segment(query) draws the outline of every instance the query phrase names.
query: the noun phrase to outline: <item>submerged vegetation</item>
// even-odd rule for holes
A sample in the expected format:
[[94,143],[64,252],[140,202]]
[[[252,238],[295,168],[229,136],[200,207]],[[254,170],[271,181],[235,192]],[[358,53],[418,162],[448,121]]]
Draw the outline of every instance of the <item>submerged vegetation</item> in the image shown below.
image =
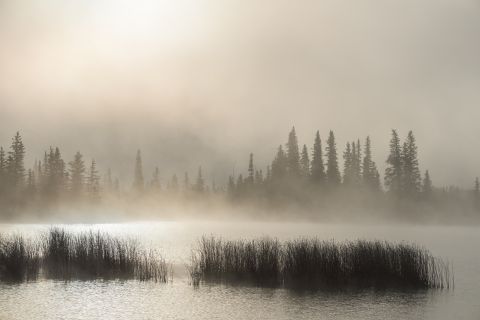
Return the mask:
[[35,241],[26,241],[22,236],[0,237],[0,279],[18,281],[35,279],[41,275],[47,278],[66,280],[85,279],[133,279],[144,281],[167,282],[168,270],[165,260],[155,252],[142,249],[136,241],[120,239],[98,232],[71,233],[62,229],[54,228]]
[[274,286],[320,288],[335,288],[352,286],[386,288],[396,287],[415,288],[450,288],[453,284],[453,276],[448,265],[441,260],[432,256],[427,250],[405,243],[395,244],[379,241],[360,241],[339,243],[314,239],[302,239],[281,243],[277,240],[267,238],[255,240],[245,240],[227,241],[213,237],[203,237],[199,242],[198,247],[193,256],[191,270],[196,270],[191,275],[194,284],[203,281],[217,281],[230,283],[247,282],[263,286]]

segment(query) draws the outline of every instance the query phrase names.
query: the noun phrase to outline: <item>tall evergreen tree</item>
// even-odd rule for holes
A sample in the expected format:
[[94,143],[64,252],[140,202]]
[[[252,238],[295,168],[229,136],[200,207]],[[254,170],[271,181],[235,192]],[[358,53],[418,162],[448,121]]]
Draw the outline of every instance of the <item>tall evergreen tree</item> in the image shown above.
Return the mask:
[[18,131],[12,139],[11,150],[9,151],[6,165],[7,169],[8,179],[9,185],[12,186],[12,189],[16,190],[24,185],[25,173],[24,161],[25,153],[25,148],[21,137]]
[[355,186],[360,186],[362,178],[362,172],[361,153],[361,149],[360,142],[358,139],[357,142],[353,142],[352,145],[352,161],[351,159],[352,167],[352,181]]
[[145,184],[144,182],[143,167],[141,155],[141,151],[139,149],[137,152],[135,164],[134,176],[133,187],[136,192],[141,193],[143,192]]
[[406,195],[413,197],[419,194],[421,190],[421,176],[419,168],[417,153],[417,148],[414,135],[412,131],[409,131],[408,135],[403,147],[402,154],[403,158],[402,160],[403,168],[402,172],[403,174],[403,190]]
[[190,189],[190,183],[189,176],[188,172],[185,172],[184,175],[184,181],[183,186],[185,191]]
[[280,145],[277,152],[276,156],[272,163],[271,170],[271,176],[272,180],[282,179],[286,175],[288,168],[288,160],[286,155],[281,145]]
[[338,166],[338,162],[336,146],[335,137],[333,131],[330,131],[328,140],[327,141],[326,153],[327,163],[327,170],[326,174],[328,186],[333,188],[338,186],[340,184],[341,180],[340,174]]
[[314,142],[312,154],[311,169],[311,178],[314,183],[318,185],[323,183],[326,177],[325,175],[325,171],[323,159],[323,154],[321,141],[319,131],[317,131]]
[[199,166],[198,173],[195,185],[195,189],[196,191],[201,193],[205,191],[205,184],[202,173],[202,168],[200,167]]
[[35,195],[36,189],[36,184],[34,171],[31,169],[29,169],[27,173],[27,177],[26,192],[27,197],[31,198]]
[[353,157],[352,150],[351,146],[349,142],[347,142],[345,150],[343,156],[344,162],[344,166],[343,183],[347,186],[352,184],[353,178]]
[[303,147],[300,160],[300,164],[301,174],[303,177],[308,178],[310,177],[310,161],[307,147],[304,143]]
[[248,179],[247,177],[248,184],[252,185],[254,182],[254,166],[253,157],[253,153],[250,153],[249,161],[248,172]]
[[427,170],[426,169],[424,178],[423,180],[422,191],[424,198],[428,199],[429,198],[431,197],[433,191],[433,187],[429,172],[429,170]]
[[235,195],[236,190],[235,189],[235,185],[234,178],[233,176],[229,176],[227,188],[227,193],[229,197],[233,198]]
[[96,166],[96,162],[93,158],[91,164],[91,165],[88,173],[86,187],[87,185],[87,191],[91,200],[96,201],[100,200],[100,179]]
[[77,196],[81,194],[83,190],[83,187],[85,179],[84,175],[86,170],[82,154],[79,152],[77,152],[74,157],[73,161],[69,162],[70,182],[70,189],[73,195]]
[[[155,169],[152,175],[152,179],[150,184],[151,188],[153,191],[157,191],[161,189],[160,180],[159,168],[157,167],[155,167]],[[177,180],[177,184],[178,186],[178,182]]]
[[288,141],[286,147],[287,165],[287,169],[289,174],[294,177],[299,177],[301,172],[300,167],[300,159],[298,142],[294,126],[289,134]]
[[392,136],[390,142],[390,152],[386,162],[387,163],[387,167],[385,171],[385,186],[387,187],[388,191],[396,195],[400,195],[402,188],[402,169],[403,165],[402,156],[402,151],[400,145],[400,140],[398,134],[396,130],[392,130]]

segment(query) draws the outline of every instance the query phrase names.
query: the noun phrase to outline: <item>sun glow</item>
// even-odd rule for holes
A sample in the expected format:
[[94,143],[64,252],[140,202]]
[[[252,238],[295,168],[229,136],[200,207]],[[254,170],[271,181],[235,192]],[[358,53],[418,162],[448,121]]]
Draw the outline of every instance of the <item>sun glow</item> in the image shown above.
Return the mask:
[[180,46],[184,46],[197,40],[205,26],[205,5],[202,0],[143,0],[139,1],[123,0],[119,1],[107,0],[95,5],[93,18],[94,28],[101,33],[102,38],[108,37],[110,41],[119,41],[125,44],[136,45],[152,44],[159,45],[166,50]]

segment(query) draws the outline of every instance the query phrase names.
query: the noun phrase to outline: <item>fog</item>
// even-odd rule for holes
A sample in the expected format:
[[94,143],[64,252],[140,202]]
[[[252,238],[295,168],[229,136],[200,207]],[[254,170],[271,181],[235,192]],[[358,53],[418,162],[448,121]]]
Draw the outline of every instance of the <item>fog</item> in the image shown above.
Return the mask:
[[288,131],[295,124],[300,143],[311,147],[317,128],[325,140],[330,128],[336,132],[339,151],[347,141],[371,135],[375,160],[382,174],[387,153],[390,129],[397,128],[402,138],[411,130],[416,133],[421,170],[429,168],[436,185],[457,185],[467,188],[480,173],[480,152],[476,147],[479,134],[480,104],[480,65],[478,58],[480,54],[480,4],[479,0],[365,1],[326,0],[293,2],[284,0],[241,1],[237,0],[118,1],[104,0],[75,2],[51,0],[0,0],[0,145],[7,147],[13,134],[20,129],[27,149],[27,167],[51,145],[59,146],[67,162],[78,149],[88,158],[95,157],[101,170],[111,167],[115,174],[132,172],[136,149],[142,149],[146,177],[156,165],[160,167],[162,179],[189,169],[193,175],[199,165],[204,167],[206,177],[224,184],[231,171],[246,171],[250,151],[255,154],[257,165],[264,167],[271,161],[278,145],[286,141]]

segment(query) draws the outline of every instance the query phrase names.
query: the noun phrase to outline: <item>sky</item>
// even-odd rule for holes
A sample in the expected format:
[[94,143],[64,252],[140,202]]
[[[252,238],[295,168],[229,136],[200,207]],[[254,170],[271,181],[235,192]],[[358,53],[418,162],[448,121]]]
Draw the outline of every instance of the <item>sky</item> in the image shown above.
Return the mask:
[[264,168],[272,158],[278,145],[285,142],[290,128],[295,125],[300,144],[311,147],[316,129],[325,139],[330,129],[335,131],[340,155],[346,142],[371,135],[374,157],[382,172],[385,166],[390,130],[396,128],[402,138],[412,129],[417,137],[421,170],[429,169],[435,184],[471,187],[474,177],[480,175],[479,125],[480,113],[480,0],[367,0],[357,1],[335,0],[136,0],[0,0],[0,145],[8,146],[14,133],[20,129],[27,148],[27,165],[31,165],[50,146],[59,146],[67,162],[78,149],[89,159],[95,158],[101,169],[111,168],[126,184],[130,183],[136,150],[142,149],[147,180],[155,166],[159,166],[163,178],[189,171],[192,176],[201,164],[207,177],[221,184],[229,173],[246,171],[249,153],[254,152],[258,168]]

